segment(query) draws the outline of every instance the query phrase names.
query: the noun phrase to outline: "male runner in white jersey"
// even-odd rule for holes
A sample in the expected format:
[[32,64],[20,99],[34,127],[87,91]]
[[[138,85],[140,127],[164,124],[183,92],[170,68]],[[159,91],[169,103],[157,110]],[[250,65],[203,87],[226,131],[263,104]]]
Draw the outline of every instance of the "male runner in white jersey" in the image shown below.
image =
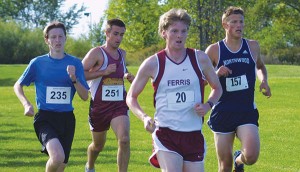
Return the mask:
[[224,13],[222,17],[222,25],[226,32],[225,39],[211,45],[205,50],[217,70],[216,72],[218,76],[223,89],[223,94],[218,102],[212,110],[208,124],[214,133],[216,150],[218,158],[219,172],[228,172],[232,170],[232,154],[233,144],[235,136],[241,141],[241,150],[235,152],[234,157],[234,172],[240,172],[244,171],[244,164],[251,165],[257,161],[259,153],[260,145],[258,129],[258,119],[259,115],[254,100],[254,93],[256,77],[256,69],[258,78],[261,82],[260,89],[266,97],[271,97],[271,92],[268,84],[267,71],[260,54],[260,48],[257,41],[249,40],[242,38],[244,27],[244,14],[243,9],[236,7],[229,7]]
[[75,117],[73,113],[72,101],[76,91],[82,100],[88,100],[88,86],[85,79],[83,68],[81,61],[77,58],[65,53],[64,48],[66,41],[66,30],[64,24],[59,22],[53,22],[44,28],[44,38],[45,42],[49,47],[50,53],[32,59],[22,75],[14,86],[14,90],[17,96],[23,105],[25,110],[24,114],[27,116],[34,116],[34,110],[33,106],[24,94],[23,85],[29,86],[31,83],[35,83],[36,93],[36,102],[38,111],[34,118],[34,126],[36,134],[43,147],[42,152],[48,154],[49,158],[46,165],[46,172],[63,172],[69,158],[75,130]]
[[[190,16],[183,9],[172,9],[160,17],[159,26],[159,33],[162,38],[166,40],[166,48],[158,53],[151,56],[143,62],[138,71],[137,75],[130,88],[126,100],[128,105],[134,114],[144,122],[145,129],[152,134],[154,147],[154,151],[149,160],[152,165],[156,167],[160,167],[163,172],[195,172],[204,171],[205,142],[201,130],[204,116],[218,100],[222,93],[222,89],[208,56],[203,51],[186,48],[185,45],[191,20]],[[154,105],[156,110],[154,120],[142,109],[138,101],[138,97],[144,88],[150,78],[151,78],[154,89]],[[204,78],[212,88],[209,96],[207,102],[204,102]]]

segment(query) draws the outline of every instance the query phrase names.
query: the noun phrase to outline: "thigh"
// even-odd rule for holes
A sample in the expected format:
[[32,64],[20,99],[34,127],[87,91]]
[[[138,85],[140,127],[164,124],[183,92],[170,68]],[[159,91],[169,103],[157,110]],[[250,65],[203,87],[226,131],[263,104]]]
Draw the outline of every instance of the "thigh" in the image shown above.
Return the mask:
[[255,155],[258,156],[260,148],[260,141],[258,127],[255,125],[249,124],[247,125],[243,125],[238,127],[237,130],[237,136],[240,141],[241,141],[242,147],[242,151],[246,153],[250,153]]
[[235,133],[225,133],[227,134],[221,133],[214,133],[214,137],[216,150],[218,157],[219,161],[230,160],[232,159],[232,154],[233,144],[235,136]]
[[204,172],[204,161],[198,162],[189,162],[185,161],[183,164],[183,172]]
[[157,158],[159,162],[160,167],[163,172],[182,172],[183,166],[183,157],[180,155],[174,152],[162,151],[158,151],[157,154]]
[[111,126],[116,135],[116,136],[118,139],[119,140],[126,138],[129,138],[129,133],[130,127],[129,116],[125,115],[123,115],[113,118],[111,122]]
[[54,138],[50,140],[46,143],[46,148],[48,153],[50,157],[57,158],[63,158],[64,161],[65,157],[64,150],[60,142],[57,138]]

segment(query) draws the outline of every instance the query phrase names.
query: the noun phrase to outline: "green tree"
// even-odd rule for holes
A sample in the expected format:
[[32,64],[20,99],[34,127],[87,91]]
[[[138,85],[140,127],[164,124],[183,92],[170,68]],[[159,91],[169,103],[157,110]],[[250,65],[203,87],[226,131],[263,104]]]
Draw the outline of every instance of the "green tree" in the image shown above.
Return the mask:
[[[285,53],[289,50],[284,50],[293,48],[299,51],[300,41],[300,25],[298,21],[300,17],[300,0],[261,0],[254,4],[253,7],[248,8],[247,13],[248,17],[246,25],[248,25],[247,28],[246,35],[252,35],[252,38],[258,40],[261,45],[263,54],[267,54],[268,61],[275,62],[279,59],[279,62],[289,63],[288,59],[291,59],[291,64],[297,53]],[[283,58],[284,54],[289,58]]]
[[[92,40],[93,44],[98,43],[102,44],[105,39],[105,35],[103,31],[99,30],[105,20],[113,18],[120,18],[126,23],[127,30],[121,47],[127,50],[131,57],[134,57],[140,61],[164,46],[164,42],[159,36],[157,30],[160,15],[172,8],[179,8],[186,9],[192,18],[192,24],[190,28],[189,35],[187,42],[187,47],[193,47],[205,50],[208,45],[224,38],[225,34],[221,22],[221,17],[224,10],[229,6],[239,6],[243,8],[245,12],[245,26],[244,37],[250,39],[255,39],[260,41],[262,53],[273,59],[288,63],[286,56],[292,60],[296,58],[297,53],[291,53],[287,54],[285,49],[293,48],[295,52],[299,51],[300,41],[300,24],[297,22],[300,16],[300,0],[262,0],[258,1],[252,0],[237,1],[231,0],[164,0],[110,0],[109,5],[101,24],[91,30],[94,32],[87,38]],[[298,61],[294,60],[290,63],[297,62]]]
[[78,20],[82,17],[83,12],[87,8],[83,6],[78,7],[76,3],[65,12],[61,10],[61,7],[64,6],[64,0],[5,0],[0,3],[0,18],[7,19],[12,19],[22,23],[23,26],[30,28],[34,28],[39,27],[43,28],[47,23],[54,20],[58,20],[64,23],[66,26],[67,31],[70,31],[74,25],[78,24]]
[[34,29],[29,29],[23,28],[20,24],[13,21],[4,21],[6,22],[1,21],[0,24],[0,63],[3,64],[27,63],[33,58],[38,55],[40,55],[48,52],[48,48],[44,42],[43,37],[42,30],[38,28]]
[[116,0],[110,1],[109,2],[109,6],[106,12],[106,18],[109,19],[114,18],[118,18],[124,21],[126,25],[126,33],[123,42],[121,46],[130,52],[136,51],[143,48],[148,47],[154,44],[157,44],[160,39],[157,31],[158,21],[160,14],[158,0]]

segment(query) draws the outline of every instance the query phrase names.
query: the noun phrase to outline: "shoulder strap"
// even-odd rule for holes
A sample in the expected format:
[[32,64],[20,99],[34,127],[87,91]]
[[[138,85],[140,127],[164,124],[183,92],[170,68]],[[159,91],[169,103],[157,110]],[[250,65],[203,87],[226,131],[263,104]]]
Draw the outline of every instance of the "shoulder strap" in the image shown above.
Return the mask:
[[158,87],[163,75],[165,68],[166,58],[166,54],[165,50],[163,50],[159,51],[156,55],[158,60],[158,73],[156,78],[152,85],[153,85],[154,91],[154,100],[153,98],[154,102],[153,102],[154,104],[154,108],[155,106],[155,96],[157,92]]
[[190,59],[192,66],[198,77],[199,81],[200,89],[202,98],[202,102],[203,104],[204,92],[204,84],[203,75],[199,67],[196,53],[198,52],[194,49],[187,48],[187,53]]

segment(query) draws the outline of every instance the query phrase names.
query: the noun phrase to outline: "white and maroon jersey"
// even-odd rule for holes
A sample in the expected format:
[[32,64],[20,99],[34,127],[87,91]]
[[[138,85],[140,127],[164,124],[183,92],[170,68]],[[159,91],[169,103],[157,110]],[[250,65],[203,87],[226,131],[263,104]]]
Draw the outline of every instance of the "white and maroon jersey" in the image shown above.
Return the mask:
[[179,131],[194,131],[202,129],[203,118],[196,114],[193,106],[197,103],[203,103],[204,89],[204,77],[198,61],[197,56],[196,50],[190,49],[187,48],[186,55],[185,59],[180,63],[176,63],[169,58],[164,50],[163,50],[156,54],[156,56],[158,63],[158,71],[155,77],[152,82],[154,90],[154,105],[156,109],[155,115],[154,119],[159,127],[167,127],[172,130]]
[[109,64],[116,64],[117,66],[116,72],[114,72],[106,76],[104,76],[88,81],[89,87],[90,85],[90,90],[91,96],[93,103],[91,104],[92,112],[99,113],[99,112],[103,113],[123,107],[127,107],[126,102],[126,93],[123,76],[127,69],[125,63],[123,55],[120,49],[118,49],[119,57],[117,60],[113,59],[102,47],[99,47],[103,55],[104,59],[103,64],[99,70],[105,70]]

